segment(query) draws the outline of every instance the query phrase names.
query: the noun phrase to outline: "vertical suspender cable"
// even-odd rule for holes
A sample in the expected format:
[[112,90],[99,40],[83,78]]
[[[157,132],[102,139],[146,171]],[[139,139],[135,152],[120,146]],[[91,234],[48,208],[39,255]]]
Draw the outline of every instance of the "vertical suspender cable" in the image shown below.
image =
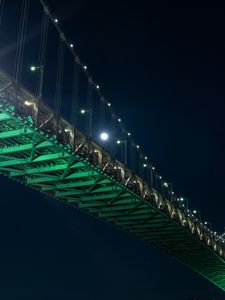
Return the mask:
[[35,118],[36,124],[38,124],[39,108],[39,101],[42,97],[44,71],[46,58],[47,44],[48,32],[49,18],[45,10],[43,11],[42,24],[41,33],[39,51],[38,64],[39,68],[39,72],[37,72],[37,76],[36,87],[35,92],[37,96],[35,110]]
[[4,0],[0,0],[0,26],[2,24],[2,20],[4,8]]
[[73,145],[75,148],[77,130],[78,120],[78,116],[79,98],[79,74],[80,68],[76,61],[74,61],[73,80],[72,94],[72,98],[71,117],[71,123],[73,127],[74,131],[73,136]]
[[76,61],[74,62],[73,79],[72,95],[72,99],[71,116],[71,122],[74,127],[77,127],[78,117],[79,96],[79,72],[80,68]]
[[57,132],[58,130],[59,116],[61,108],[62,92],[63,83],[64,67],[64,55],[65,45],[63,36],[61,35],[59,39],[58,56],[57,71],[56,86],[55,91],[55,95],[54,110],[56,115],[57,121]]
[[[42,24],[40,42],[39,51],[38,62],[38,66],[40,66],[44,68],[46,59],[47,43],[48,34],[49,18],[46,13],[47,12],[43,11]],[[35,91],[37,95],[40,95],[41,93],[40,88],[41,74],[40,72],[37,72],[37,76],[38,76],[36,84],[36,89]]]
[[93,112],[92,101],[93,91],[91,81],[91,79],[89,79],[87,85],[87,100],[86,98],[87,104],[88,114],[88,118],[86,118],[86,131],[91,138],[92,134],[92,124]]
[[22,2],[22,6],[20,22],[19,29],[16,54],[14,68],[14,77],[16,82],[19,83],[19,82],[21,78],[22,67],[23,59],[24,52],[25,38],[27,23],[29,8],[29,0],[23,0]]

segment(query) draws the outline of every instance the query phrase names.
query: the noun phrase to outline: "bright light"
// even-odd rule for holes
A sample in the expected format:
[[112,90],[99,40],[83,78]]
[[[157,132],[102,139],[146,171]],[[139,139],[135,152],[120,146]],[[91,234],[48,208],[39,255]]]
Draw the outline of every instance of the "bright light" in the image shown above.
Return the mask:
[[131,134],[132,133],[128,132],[128,136],[131,136]]
[[87,70],[87,66],[85,65],[84,64],[84,69]]
[[25,101],[24,104],[28,106],[32,106],[34,103],[30,101]]
[[119,118],[118,121],[119,122],[123,121]]
[[148,164],[143,164],[143,168],[144,166],[146,169],[147,165]]
[[117,140],[117,144],[121,144],[121,141],[119,140]]
[[75,46],[72,44],[70,44],[70,47],[73,48]]
[[30,69],[31,71],[35,71],[36,69],[36,67],[35,66],[31,66]]
[[145,158],[146,161],[148,159],[146,155]]
[[196,214],[198,212],[195,210],[193,210],[193,213]]
[[181,196],[180,201],[184,201],[184,198],[182,197]]
[[168,183],[166,182],[165,182],[162,184],[166,187],[168,187]]
[[81,109],[81,114],[85,114],[86,111],[83,109]]
[[96,88],[99,89],[101,87],[98,85],[96,85]]
[[162,178],[162,176],[159,176],[160,181]]
[[205,221],[204,224],[207,225],[209,223]]
[[104,141],[108,140],[109,136],[108,133],[104,132],[100,134],[100,138]]
[[155,170],[155,167],[152,167],[152,170]]
[[109,108],[111,105],[111,103],[108,103]]
[[141,147],[138,145],[135,147],[138,149]]
[[56,24],[57,22],[58,24],[58,19],[57,18],[54,20]]

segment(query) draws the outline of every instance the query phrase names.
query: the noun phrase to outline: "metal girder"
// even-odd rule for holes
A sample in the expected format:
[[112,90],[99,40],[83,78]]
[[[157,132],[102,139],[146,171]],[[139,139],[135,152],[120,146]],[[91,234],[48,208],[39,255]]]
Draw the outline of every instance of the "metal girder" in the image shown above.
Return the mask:
[[[97,196],[96,195],[80,197],[80,201],[82,202],[86,201],[90,201],[91,202],[97,200],[97,201],[99,200],[112,199],[115,194],[116,193],[113,193],[109,194],[105,194]],[[131,194],[127,193],[125,194],[120,196],[121,198],[126,197],[127,197]],[[71,198],[67,198],[68,203],[69,202],[73,202],[73,199]]]
[[[93,208],[102,207],[106,207],[107,205],[107,204],[103,202],[101,204],[101,201],[97,201],[99,202],[89,202],[80,204],[80,208],[84,209]],[[126,204],[130,203],[131,199],[132,198],[128,199],[130,198],[124,198],[126,199],[121,199],[117,201],[117,204]]]
[[[115,186],[102,186],[104,187],[100,187],[91,192],[87,192],[86,190],[83,190],[82,194],[87,194],[85,195],[93,194],[93,195],[95,194],[108,192],[115,191]],[[57,192],[56,195],[58,197],[73,196],[75,191],[76,194],[76,189],[72,189],[74,190],[70,190],[61,192]]]
[[[42,174],[46,172],[46,173],[60,171],[64,170],[67,168],[67,164],[58,165],[56,164],[57,165],[42,167],[38,167],[29,169],[19,170],[15,170],[15,172],[11,172],[10,175],[12,177],[21,176],[25,176],[31,174],[33,175],[39,173],[37,174]],[[84,167],[84,163],[80,162],[78,162],[71,166],[71,169],[75,169],[79,168]]]
[[0,132],[0,139],[5,139],[17,137],[23,135],[29,135],[33,133],[33,130],[26,128],[21,128],[23,129],[12,130],[4,132]]
[[[45,191],[49,191],[57,189],[58,190],[65,189],[65,190],[73,188],[81,187],[92,186],[95,181],[96,180],[90,180],[88,181],[76,181],[68,183],[61,183],[53,185],[46,185],[42,187],[42,190]],[[110,180],[106,179],[103,179],[101,182],[101,184],[105,184],[110,183]]]
[[[32,143],[29,144],[15,145],[7,147],[1,147],[0,150],[0,154],[16,153],[24,151],[32,150],[34,148],[34,144]],[[43,141],[42,143],[35,147],[35,148],[39,149],[38,148],[52,147],[54,145],[51,142],[47,141]]]
[[[35,178],[28,178],[27,180],[27,184],[29,184],[34,185],[38,183],[38,184],[42,183],[47,182],[61,181],[61,180],[60,176],[56,176],[53,178],[43,175],[43,177]],[[94,176],[96,176],[98,173],[94,171],[85,171],[81,172],[75,173],[71,175],[64,179],[71,179],[88,178]]]
[[132,213],[129,214],[129,210],[123,211],[125,210],[121,210],[119,211],[113,210],[108,212],[104,212],[104,210],[102,210],[102,216],[105,217],[111,217],[115,216],[113,217],[126,216],[130,216],[141,215],[143,216],[150,213],[151,212],[152,212],[151,208],[149,208],[149,211],[147,211],[148,209],[133,210]]
[[12,118],[7,114],[5,113],[0,113],[0,122],[3,122],[8,120]]
[[19,158],[13,157],[8,158],[8,156],[3,156],[1,157],[5,160],[4,161],[0,161],[0,168],[2,167],[6,167],[20,165],[28,165],[30,164],[42,162],[55,160],[60,158],[65,159],[69,157],[69,154],[63,152],[59,152],[57,153],[42,155],[41,155],[36,158],[32,160],[31,161],[29,157],[24,159],[23,158]]

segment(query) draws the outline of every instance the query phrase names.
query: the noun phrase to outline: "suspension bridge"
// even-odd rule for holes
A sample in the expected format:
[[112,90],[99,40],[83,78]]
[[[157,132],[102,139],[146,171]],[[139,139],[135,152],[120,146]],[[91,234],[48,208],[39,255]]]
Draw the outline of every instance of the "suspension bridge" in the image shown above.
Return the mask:
[[[47,195],[113,224],[128,233],[152,245],[174,257],[225,291],[225,257],[224,236],[219,236],[205,225],[184,203],[184,199],[176,196],[168,183],[164,181],[135,142],[120,118],[113,112],[111,102],[103,95],[100,87],[89,73],[88,68],[76,53],[74,44],[66,38],[59,25],[59,19],[51,13],[45,2],[41,0],[31,4],[29,0],[22,0],[20,6],[18,18],[18,31],[12,32],[12,39],[17,40],[17,44],[11,52],[5,55],[5,63],[2,63],[0,73],[0,174]],[[100,132],[100,128],[107,128],[120,138],[105,144],[104,147],[93,132]],[[4,33],[5,14],[13,7],[12,1],[1,1],[1,29]],[[28,24],[36,21],[29,17],[38,8],[40,12],[40,29],[38,34],[37,28]],[[30,79],[31,75],[27,67],[32,56],[32,60],[38,63],[30,68],[37,75]],[[63,105],[70,105],[63,100],[71,98],[70,109],[66,111],[68,117],[63,117]],[[58,45],[56,53],[52,53],[52,43],[54,39]],[[30,53],[30,44],[36,45],[34,52]],[[48,86],[54,82],[54,94]],[[114,150],[119,146],[123,149],[119,153]],[[65,72],[70,79],[69,83],[65,78]],[[51,48],[51,58],[46,56]],[[10,66],[12,55],[15,62]],[[102,137],[107,138],[107,130]],[[8,42],[2,38],[2,43]],[[55,71],[55,78],[51,79]],[[57,66],[54,70],[53,63]]]

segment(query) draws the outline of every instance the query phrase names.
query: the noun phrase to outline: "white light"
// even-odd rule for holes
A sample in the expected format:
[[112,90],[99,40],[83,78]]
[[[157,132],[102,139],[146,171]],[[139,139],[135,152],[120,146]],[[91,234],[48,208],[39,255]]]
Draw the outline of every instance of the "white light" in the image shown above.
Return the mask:
[[57,22],[58,24],[58,19],[57,18],[54,20],[56,24]]
[[168,183],[166,182],[165,182],[162,184],[166,187],[168,187]]
[[181,196],[180,201],[184,201],[184,198],[182,197]]
[[87,70],[87,66],[85,65],[84,64],[84,69]]
[[135,147],[138,149],[141,147],[138,145]]
[[159,176],[160,181],[162,178],[162,176]]
[[121,144],[121,141],[119,140],[117,140],[117,144]]
[[195,210],[193,210],[193,213],[196,214],[198,212]]
[[128,132],[128,136],[131,136],[131,134],[132,133]]
[[143,164],[143,168],[144,166],[146,169],[147,165],[148,164]]
[[109,108],[111,105],[111,103],[108,103]]
[[32,106],[33,104],[33,102],[29,101],[25,101],[24,104],[28,106]]
[[31,66],[30,69],[31,71],[35,71],[36,69],[36,67],[35,66]]
[[145,158],[146,161],[148,159],[146,155]]
[[108,140],[109,136],[108,133],[104,132],[102,134],[101,132],[100,138],[104,141]]
[[123,121],[119,118],[118,121],[119,122]]
[[98,85],[96,85],[96,88],[99,89],[101,87]]
[[83,109],[81,109],[81,114],[85,114],[86,111]]
[[155,170],[155,167],[152,167],[152,170]]
[[73,48],[75,46],[72,44],[70,44],[70,47]]

